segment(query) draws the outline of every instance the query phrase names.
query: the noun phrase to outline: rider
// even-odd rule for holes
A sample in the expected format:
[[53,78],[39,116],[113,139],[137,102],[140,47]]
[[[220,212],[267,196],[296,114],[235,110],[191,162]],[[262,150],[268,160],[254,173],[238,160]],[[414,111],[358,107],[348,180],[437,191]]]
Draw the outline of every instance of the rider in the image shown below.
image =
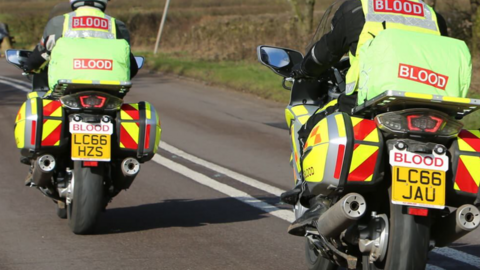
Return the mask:
[[[359,75],[359,62],[361,46],[376,36],[383,30],[391,28],[447,36],[447,27],[444,18],[421,0],[345,0],[340,6],[332,20],[331,31],[326,34],[311,47],[301,64],[294,68],[291,76],[297,79],[308,78],[318,78],[328,69],[339,61],[345,55],[349,53],[351,66],[347,74],[345,94],[339,97],[337,105],[326,110],[330,113],[336,111],[351,113],[352,108],[356,105],[357,80]],[[289,234],[304,236],[305,228],[318,218],[324,209],[317,201],[297,186],[295,189],[288,191],[281,195],[281,201],[295,205],[300,198],[311,207],[289,227]],[[305,141],[313,127],[326,115],[315,113],[299,131],[300,142]]]
[[[107,6],[108,0],[70,0],[70,2],[73,12],[52,18],[47,25],[40,43],[35,48],[24,65],[24,69],[29,72],[39,70],[48,63],[50,59],[50,55],[58,39],[62,37],[77,38],[90,38],[113,39],[125,39],[130,45],[130,35],[124,23],[108,16],[104,12]],[[107,18],[115,22],[113,26],[109,24],[107,29],[101,25],[91,24],[87,23],[94,17]],[[130,52],[130,63],[131,79],[138,73],[138,67],[134,57]],[[77,27],[77,24],[82,27]]]

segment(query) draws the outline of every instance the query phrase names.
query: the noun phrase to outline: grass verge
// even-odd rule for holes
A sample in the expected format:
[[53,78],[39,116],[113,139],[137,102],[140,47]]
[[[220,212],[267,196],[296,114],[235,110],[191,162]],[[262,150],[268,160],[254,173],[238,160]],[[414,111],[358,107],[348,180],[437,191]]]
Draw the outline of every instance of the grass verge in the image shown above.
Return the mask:
[[276,75],[266,67],[258,63],[252,63],[244,61],[220,61],[216,62],[210,61],[193,59],[184,54],[183,55],[162,53],[155,56],[146,53],[149,67],[155,70],[193,78],[213,84],[213,85],[225,87],[235,90],[252,94],[265,99],[286,103],[289,101],[290,92],[283,89],[281,85],[282,79],[280,76]]

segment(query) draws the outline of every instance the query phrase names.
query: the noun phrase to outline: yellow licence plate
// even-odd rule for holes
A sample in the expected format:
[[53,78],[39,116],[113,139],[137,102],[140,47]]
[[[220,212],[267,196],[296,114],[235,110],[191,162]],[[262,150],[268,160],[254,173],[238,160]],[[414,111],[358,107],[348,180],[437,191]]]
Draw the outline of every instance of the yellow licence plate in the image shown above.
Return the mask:
[[111,135],[91,134],[72,134],[72,160],[101,161],[110,161],[111,157]]
[[445,206],[446,180],[446,173],[443,171],[430,170],[404,167],[398,167],[394,166],[392,169],[393,180],[392,178],[392,201],[394,204],[418,206],[429,208],[443,209]]

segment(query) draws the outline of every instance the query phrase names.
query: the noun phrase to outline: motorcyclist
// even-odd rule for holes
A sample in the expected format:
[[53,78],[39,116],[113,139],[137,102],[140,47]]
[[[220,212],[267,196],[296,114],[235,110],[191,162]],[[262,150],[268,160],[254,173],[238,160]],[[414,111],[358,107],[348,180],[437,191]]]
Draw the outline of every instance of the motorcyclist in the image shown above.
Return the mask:
[[[291,76],[298,79],[318,78],[328,69],[340,61],[344,55],[349,54],[351,66],[347,74],[345,94],[340,96],[336,105],[326,110],[331,113],[337,111],[350,113],[357,102],[357,82],[359,74],[359,54],[361,46],[378,35],[380,31],[390,28],[447,36],[447,27],[444,18],[421,0],[345,0],[339,7],[332,20],[331,31],[326,34],[311,47],[301,64],[294,68]],[[310,209],[290,225],[289,230],[290,234],[302,236],[306,233],[304,229],[317,219],[325,208],[301,186],[286,192],[280,197],[283,202],[295,205],[299,200]],[[300,143],[304,142],[315,125],[323,118],[326,114],[314,114],[300,130],[299,135]]]
[[[124,23],[109,16],[104,13],[109,0],[91,0],[87,1],[77,0],[70,0],[71,7],[73,12],[52,18],[47,24],[41,41],[29,56],[23,67],[26,72],[39,72],[46,69],[51,57],[52,52],[58,40],[63,37],[73,39],[121,39],[126,40],[130,45],[130,35]],[[134,77],[138,71],[138,64],[130,51],[130,79]],[[32,176],[31,171],[24,181],[27,186],[31,184]],[[30,166],[31,162],[27,157],[22,157],[21,162]],[[95,48],[90,49],[95,50]]]
[[[130,45],[130,35],[124,23],[118,20],[105,15],[104,11],[106,10],[108,0],[91,0],[87,1],[81,0],[70,0],[70,2],[73,12],[52,18],[47,24],[41,41],[35,48],[24,65],[24,69],[29,72],[33,71],[37,71],[44,67],[50,59],[50,55],[58,39],[62,37],[77,38],[91,38],[114,39],[125,39]],[[92,17],[110,18],[115,22],[113,26],[107,26],[111,29],[99,29],[103,26],[93,25],[85,25],[83,18],[89,18]],[[134,57],[130,52],[130,73],[132,79],[138,73],[138,67]],[[73,22],[74,20],[82,25],[78,28]],[[71,21],[67,24],[65,22],[69,20]]]

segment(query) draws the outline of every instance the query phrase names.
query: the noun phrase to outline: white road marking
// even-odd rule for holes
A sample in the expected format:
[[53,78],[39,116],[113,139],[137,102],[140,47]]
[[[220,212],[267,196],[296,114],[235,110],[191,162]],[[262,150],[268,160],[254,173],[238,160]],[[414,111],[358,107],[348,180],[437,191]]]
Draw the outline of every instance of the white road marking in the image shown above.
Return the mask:
[[466,253],[461,251],[450,248],[438,248],[431,251],[433,252],[440,255],[468,264],[478,269],[480,269],[480,258]]
[[31,86],[31,83],[21,80],[11,78],[3,76],[0,76],[0,79],[5,80],[12,82],[14,82],[22,85],[28,88],[27,90],[30,90]]
[[279,197],[284,191],[276,187],[272,186],[251,178],[212,163],[189,154],[164,142],[161,142],[159,147],[171,153],[197,164],[210,169],[221,174],[223,174],[229,177],[245,184],[261,190]]
[[444,270],[446,269],[437,266],[431,265],[427,265],[426,269],[424,270]]
[[182,165],[156,154],[152,160],[165,167],[189,178],[194,181],[211,188],[217,191],[247,204],[263,211],[284,220],[290,222],[294,222],[294,215],[292,211],[280,209],[255,198],[244,192],[217,181],[204,175],[190,169]]
[[16,84],[6,80],[0,79],[0,83],[7,85],[8,85],[17,89],[23,92],[28,92],[26,93],[30,92],[30,89],[27,89],[26,87],[19,85]]
[[[293,222],[295,218],[293,212],[288,210],[283,210],[257,199],[244,192],[226,185],[194,171],[184,166],[162,157],[157,154],[152,160],[201,184],[209,187],[220,192],[268,213],[288,222]],[[194,156],[172,146],[162,141],[160,147],[165,150],[192,162],[226,175],[236,180],[274,195],[278,196],[285,191],[280,189],[222,167]],[[451,248],[441,248],[431,251],[454,260],[463,262],[479,269],[480,269],[480,258]],[[24,92],[30,92],[29,88],[15,85],[8,81],[2,80],[3,76],[0,76],[0,83],[4,83]],[[426,269],[433,270],[441,270],[444,268],[428,265]],[[8,80],[24,84],[24,82],[14,79],[8,78]]]

